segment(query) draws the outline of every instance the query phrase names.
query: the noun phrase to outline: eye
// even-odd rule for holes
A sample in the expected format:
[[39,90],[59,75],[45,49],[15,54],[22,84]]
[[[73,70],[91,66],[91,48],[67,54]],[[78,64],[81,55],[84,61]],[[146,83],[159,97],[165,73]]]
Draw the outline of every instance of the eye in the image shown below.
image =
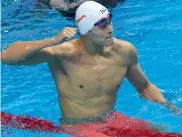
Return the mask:
[[104,19],[101,20],[97,23],[101,24],[105,24],[107,21]]

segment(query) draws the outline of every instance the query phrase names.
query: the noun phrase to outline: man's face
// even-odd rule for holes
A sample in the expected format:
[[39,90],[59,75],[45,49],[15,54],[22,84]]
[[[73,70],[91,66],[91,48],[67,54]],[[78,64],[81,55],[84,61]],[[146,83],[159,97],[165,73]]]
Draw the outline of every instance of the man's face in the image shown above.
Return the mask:
[[87,35],[88,36],[88,40],[89,38],[94,44],[104,46],[109,46],[113,44],[113,36],[112,38],[113,33],[113,29],[110,15],[109,14],[108,18],[104,18],[100,20],[96,23],[95,22],[94,28],[90,31],[89,31]]

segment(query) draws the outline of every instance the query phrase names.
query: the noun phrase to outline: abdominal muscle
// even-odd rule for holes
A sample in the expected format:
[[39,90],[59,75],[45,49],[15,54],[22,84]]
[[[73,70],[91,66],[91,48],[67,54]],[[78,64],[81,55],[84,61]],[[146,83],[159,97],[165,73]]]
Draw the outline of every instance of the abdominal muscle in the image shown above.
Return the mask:
[[101,95],[94,97],[90,98],[72,97],[61,96],[59,100],[60,102],[60,108],[62,113],[62,117],[65,118],[88,118],[100,116],[104,115],[114,110],[114,106],[116,101],[116,93],[112,93],[112,94]]

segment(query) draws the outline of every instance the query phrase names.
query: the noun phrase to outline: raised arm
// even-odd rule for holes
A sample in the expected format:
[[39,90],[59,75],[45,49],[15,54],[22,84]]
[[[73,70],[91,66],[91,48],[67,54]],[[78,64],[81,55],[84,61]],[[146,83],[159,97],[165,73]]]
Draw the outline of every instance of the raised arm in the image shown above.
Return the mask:
[[71,14],[73,14],[74,16],[77,7],[81,5],[83,2],[88,1],[90,0],[75,0],[70,2],[65,0],[50,0],[50,5],[54,7],[59,9],[62,13],[66,15]]
[[136,89],[143,98],[154,101],[154,102],[159,103],[166,106],[172,110],[174,112],[180,114],[182,114],[182,111],[178,109],[168,102],[165,99],[157,87],[148,80],[142,70],[139,64],[138,63],[138,56],[136,50],[132,44],[131,44],[129,45],[128,45],[130,56],[129,54],[130,66],[129,64],[126,76],[127,78]]
[[16,42],[12,44],[5,50],[1,53],[1,59],[2,63],[10,65],[31,65],[38,64],[46,62],[50,62],[54,59],[55,55],[54,49],[56,49],[58,44],[61,44],[64,40],[66,38],[70,38],[74,36],[76,32],[76,29],[72,28],[65,28],[54,38],[49,39],[45,40],[36,41],[24,42]]

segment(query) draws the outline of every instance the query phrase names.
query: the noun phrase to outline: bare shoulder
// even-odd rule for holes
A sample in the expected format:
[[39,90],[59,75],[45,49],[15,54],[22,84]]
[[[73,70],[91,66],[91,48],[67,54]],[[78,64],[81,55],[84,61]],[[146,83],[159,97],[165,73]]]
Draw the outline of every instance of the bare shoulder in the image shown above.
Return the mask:
[[68,57],[76,55],[78,53],[75,43],[74,45],[74,40],[70,40],[72,41],[65,42],[55,46],[50,47],[53,52],[54,52],[56,56],[63,57]]
[[132,53],[136,53],[136,49],[133,44],[128,41],[120,40],[118,39],[114,39],[114,47],[119,50],[128,54]]
[[134,45],[128,41],[121,40],[117,39],[114,39],[114,47],[117,51],[118,49],[118,53],[123,56],[127,58],[127,60],[129,60],[132,64],[137,62],[138,58],[137,50],[136,49]]

